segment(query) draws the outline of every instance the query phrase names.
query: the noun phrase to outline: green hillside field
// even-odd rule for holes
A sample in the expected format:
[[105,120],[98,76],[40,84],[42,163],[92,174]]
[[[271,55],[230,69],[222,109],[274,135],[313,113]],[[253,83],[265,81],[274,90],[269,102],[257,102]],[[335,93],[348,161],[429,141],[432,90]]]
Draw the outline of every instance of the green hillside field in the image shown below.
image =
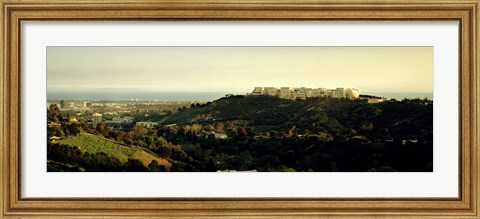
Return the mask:
[[171,164],[167,160],[157,157],[137,146],[125,146],[120,143],[110,139],[105,138],[101,136],[96,135],[84,132],[82,132],[75,137],[71,136],[58,141],[58,143],[65,144],[71,146],[77,146],[81,151],[91,153],[93,154],[101,152],[105,153],[109,156],[114,157],[120,160],[121,162],[126,163],[130,157],[132,159],[137,159],[141,161],[146,168],[150,164],[152,160],[156,160],[160,164],[164,165],[165,167],[170,168]]

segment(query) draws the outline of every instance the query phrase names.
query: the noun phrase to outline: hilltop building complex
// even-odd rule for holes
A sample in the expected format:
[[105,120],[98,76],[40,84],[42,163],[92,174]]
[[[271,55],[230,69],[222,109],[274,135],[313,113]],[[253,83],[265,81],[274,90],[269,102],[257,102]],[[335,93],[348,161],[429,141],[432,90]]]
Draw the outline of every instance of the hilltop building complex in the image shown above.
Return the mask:
[[360,94],[358,90],[354,88],[338,88],[334,89],[320,88],[313,88],[299,87],[301,88],[283,87],[279,88],[273,87],[255,87],[252,93],[247,93],[247,95],[265,95],[274,96],[285,99],[293,99],[291,100],[319,97],[343,98],[354,99],[359,98]]

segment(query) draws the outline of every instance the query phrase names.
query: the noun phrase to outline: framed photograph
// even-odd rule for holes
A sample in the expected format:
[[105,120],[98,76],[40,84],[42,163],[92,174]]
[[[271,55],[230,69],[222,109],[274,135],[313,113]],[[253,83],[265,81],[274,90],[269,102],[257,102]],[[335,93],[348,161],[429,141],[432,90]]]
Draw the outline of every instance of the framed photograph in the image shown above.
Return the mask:
[[2,127],[2,218],[40,217],[45,218],[278,218],[317,217],[350,218],[478,218],[478,108],[479,104],[478,51],[478,1],[308,1],[240,1],[217,0],[205,2],[187,1],[32,1],[1,1],[2,15]]

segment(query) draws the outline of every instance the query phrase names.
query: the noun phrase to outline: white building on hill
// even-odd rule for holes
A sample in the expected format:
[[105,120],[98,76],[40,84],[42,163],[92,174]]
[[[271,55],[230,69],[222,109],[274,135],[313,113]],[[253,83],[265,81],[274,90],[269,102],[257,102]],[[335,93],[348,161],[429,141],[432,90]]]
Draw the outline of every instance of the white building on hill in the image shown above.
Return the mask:
[[357,89],[353,88],[346,88],[345,93],[345,98],[352,99],[360,98],[359,97],[360,93]]
[[247,95],[263,95],[276,96],[285,99],[293,99],[291,100],[319,97],[343,98],[354,99],[359,98],[360,93],[357,89],[353,88],[338,88],[334,89],[318,88],[310,88],[302,87],[298,88],[286,87],[277,88],[273,87],[255,87],[252,93],[247,93]]

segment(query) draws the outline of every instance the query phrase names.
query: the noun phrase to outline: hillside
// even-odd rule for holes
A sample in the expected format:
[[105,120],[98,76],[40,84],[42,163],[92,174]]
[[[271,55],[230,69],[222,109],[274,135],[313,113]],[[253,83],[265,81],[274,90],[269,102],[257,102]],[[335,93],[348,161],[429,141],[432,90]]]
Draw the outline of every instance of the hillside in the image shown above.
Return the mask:
[[[313,133],[324,132],[336,135],[342,135],[352,130],[360,130],[370,125],[377,131],[381,132],[386,130],[395,137],[403,137],[407,138],[417,134],[419,127],[427,131],[433,129],[433,105],[424,103],[420,101],[388,101],[377,104],[368,104],[366,100],[358,100],[323,98],[315,98],[304,100],[290,100],[267,96],[239,96],[235,97],[223,98],[210,103],[181,110],[164,118],[160,123],[165,124],[175,123],[180,125],[196,123],[207,124],[218,122],[232,122],[253,128],[256,132],[269,131],[273,130],[283,132],[289,129],[306,130]],[[389,129],[395,129],[394,133]]]
[[122,129],[111,129],[103,122],[99,122],[95,129],[81,121],[71,122],[66,115],[55,106],[48,108],[48,123],[58,121],[57,125],[48,128],[48,138],[63,138],[55,144],[47,141],[48,171],[95,171],[118,172],[167,171],[178,172],[255,171],[274,172],[278,171],[353,172],[378,171],[427,172],[433,171],[433,101],[419,99],[398,101],[392,100],[371,104],[364,99],[313,98],[304,100],[290,100],[267,96],[230,96],[204,104],[192,104],[190,108],[184,107],[173,113],[165,114],[158,117],[160,125],[151,129],[140,125],[132,127],[127,126]]
[[125,164],[129,159],[135,159],[140,160],[145,167],[147,167],[154,160],[168,168],[172,165],[166,160],[153,155],[141,148],[136,146],[126,146],[119,143],[113,140],[107,139],[101,136],[83,132],[82,132],[76,136],[70,136],[57,142],[61,144],[65,144],[71,146],[76,146],[79,150],[83,152],[87,152],[93,154],[100,153],[104,153],[108,156],[116,158]]
[[[165,129],[164,135],[168,141],[178,144],[195,146],[185,147],[187,153],[195,160],[183,169],[209,171],[233,169],[238,170],[277,171],[417,171],[432,171],[433,155],[433,102],[428,100],[419,100],[386,101],[370,105],[365,99],[355,99],[314,98],[305,100],[289,100],[266,96],[237,96],[217,100],[210,103],[180,110],[164,118],[162,124],[176,124],[181,127],[179,134],[172,134],[172,128]],[[191,138],[186,133],[194,127],[218,127],[219,122],[225,125],[225,133],[232,137],[225,139],[213,139]]]

